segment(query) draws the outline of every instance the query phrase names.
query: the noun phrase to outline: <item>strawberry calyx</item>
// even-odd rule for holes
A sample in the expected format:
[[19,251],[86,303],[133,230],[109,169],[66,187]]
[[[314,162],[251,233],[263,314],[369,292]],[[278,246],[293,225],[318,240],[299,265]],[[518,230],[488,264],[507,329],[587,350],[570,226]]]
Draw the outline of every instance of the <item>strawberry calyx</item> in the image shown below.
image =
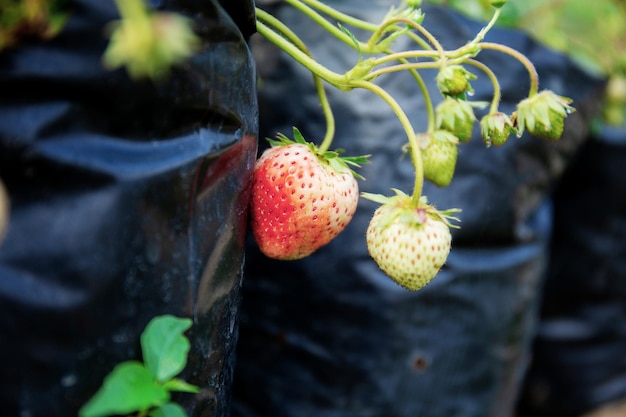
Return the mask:
[[344,173],[348,171],[356,178],[363,180],[366,179],[351,167],[359,168],[364,164],[369,162],[370,155],[354,156],[342,156],[345,150],[339,149],[332,151],[322,151],[312,142],[308,142],[297,128],[293,126],[293,140],[281,133],[277,133],[276,139],[266,138],[272,147],[285,146],[296,144],[304,145],[315,155],[321,163],[330,165],[332,169],[339,173]]
[[434,206],[429,204],[426,196],[421,196],[416,204],[414,200],[408,195],[399,189],[391,188],[395,192],[395,196],[386,196],[381,194],[377,194],[362,192],[361,197],[380,204],[394,207],[395,209],[386,212],[380,222],[383,227],[395,222],[404,223],[411,225],[423,225],[430,217],[442,222],[447,226],[453,228],[460,228],[451,222],[460,222],[460,218],[453,216],[462,210],[456,208],[444,210],[439,210]]

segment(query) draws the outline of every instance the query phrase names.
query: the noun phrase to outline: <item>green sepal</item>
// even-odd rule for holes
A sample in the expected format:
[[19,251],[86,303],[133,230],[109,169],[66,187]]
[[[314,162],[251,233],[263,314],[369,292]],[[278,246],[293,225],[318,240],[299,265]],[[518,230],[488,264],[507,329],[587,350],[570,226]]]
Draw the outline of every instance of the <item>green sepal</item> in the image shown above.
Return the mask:
[[332,151],[327,151],[321,152],[315,144],[307,141],[297,127],[293,127],[293,140],[281,133],[277,133],[276,139],[267,138],[270,145],[274,147],[290,145],[296,143],[306,145],[312,153],[314,153],[321,161],[330,164],[335,171],[342,173],[348,170],[356,178],[364,180],[366,179],[350,167],[360,168],[364,164],[369,162],[370,155],[352,156],[348,157],[342,156],[344,149],[339,149]]

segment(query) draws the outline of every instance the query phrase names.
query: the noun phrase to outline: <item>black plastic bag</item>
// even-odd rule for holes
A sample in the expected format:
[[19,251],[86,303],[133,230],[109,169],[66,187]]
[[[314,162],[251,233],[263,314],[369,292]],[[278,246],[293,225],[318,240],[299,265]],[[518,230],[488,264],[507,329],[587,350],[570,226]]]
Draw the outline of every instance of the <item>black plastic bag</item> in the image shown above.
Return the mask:
[[107,23],[118,18],[113,1],[82,0],[69,3],[70,20],[58,36],[46,42],[30,40],[0,54],[0,175],[10,193],[12,210],[8,233],[0,248],[0,355],[4,358],[0,375],[0,407],[2,416],[74,416],[118,362],[140,358],[139,335],[149,320],[160,314],[193,317],[188,368],[182,377],[202,389],[198,395],[182,394],[174,399],[183,403],[190,416],[228,416],[240,296],[248,182],[256,155],[257,111],[254,64],[245,37],[255,30],[252,1],[226,2],[230,10],[237,10],[237,26],[217,2],[159,1],[159,9],[181,12],[192,18],[203,45],[199,52],[162,82],[132,81],[123,70],[105,71],[100,61],[107,42],[103,32]]
[[626,398],[626,277],[626,179],[622,172],[626,159],[626,130],[605,127],[592,136],[580,150],[578,155],[567,170],[554,195],[555,224],[551,247],[551,261],[547,276],[539,324],[533,351],[533,358],[520,402],[520,409],[524,416],[576,417],[604,404]]
[[[565,57],[548,50],[521,33],[494,28],[486,39],[511,45],[527,55],[537,65],[542,87],[573,98],[578,111],[568,119],[564,140],[552,143],[528,137],[511,139],[504,147],[486,149],[479,137],[461,146],[456,176],[449,187],[442,190],[428,184],[424,193],[439,209],[461,208],[461,229],[453,232],[453,249],[446,266],[430,285],[418,292],[409,292],[392,283],[368,256],[364,234],[376,205],[362,199],[354,219],[337,239],[308,258],[293,262],[273,261],[262,256],[251,242],[246,264],[240,334],[235,380],[234,417],[415,417],[510,417],[529,354],[551,228],[549,191],[569,159],[585,137],[598,83]],[[347,155],[373,154],[372,163],[358,170],[367,180],[359,183],[363,191],[392,195],[391,186],[411,192],[414,173],[408,158],[402,159],[400,149],[407,139],[397,119],[383,101],[366,91],[337,92],[332,89],[329,93],[337,121],[335,147],[345,149]],[[273,136],[277,131],[288,134],[295,124],[310,141],[322,138],[325,126],[308,72],[261,42],[256,53],[262,80],[260,95],[261,136]],[[337,71],[348,68],[359,57],[329,40],[322,30],[287,6],[274,9],[274,13],[303,37],[315,57]],[[502,111],[509,112],[528,92],[528,76],[519,61],[486,50],[478,56],[498,73],[503,89]],[[425,5],[426,25],[449,49],[464,45],[482,26],[446,9]],[[409,112],[417,129],[427,128],[423,97],[409,75],[379,79]],[[347,12],[370,21],[380,21],[390,4],[355,1],[331,2]],[[473,82],[477,100],[486,99],[493,91],[484,76]],[[435,72],[425,76],[434,92]]]

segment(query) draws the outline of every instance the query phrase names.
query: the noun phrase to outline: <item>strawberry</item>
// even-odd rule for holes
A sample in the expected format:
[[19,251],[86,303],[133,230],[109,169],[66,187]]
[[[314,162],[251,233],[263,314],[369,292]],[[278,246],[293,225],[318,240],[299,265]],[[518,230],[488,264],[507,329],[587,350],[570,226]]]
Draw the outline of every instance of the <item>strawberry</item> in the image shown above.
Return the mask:
[[390,197],[363,193],[363,197],[382,203],[374,213],[366,233],[366,240],[369,253],[381,269],[399,285],[410,290],[417,290],[423,287],[433,279],[446,261],[451,247],[451,237],[449,219],[455,219],[449,215],[457,210],[440,212],[426,202],[424,198],[416,205],[410,197],[396,189],[396,196]]
[[442,130],[438,130],[428,133],[423,133],[417,136],[422,150],[422,157],[424,169],[424,177],[435,184],[440,187],[445,187],[449,185],[453,177],[456,165],[458,154],[458,138],[448,131]]
[[328,243],[342,231],[351,220],[356,210],[358,198],[358,185],[353,172],[348,166],[365,161],[364,157],[347,158],[339,156],[339,152],[320,152],[314,144],[306,142],[298,130],[294,128],[295,143],[280,133],[277,141],[270,141],[272,147],[266,150],[257,161],[253,175],[250,211],[252,232],[261,251],[270,258],[289,260],[299,259],[307,256]]

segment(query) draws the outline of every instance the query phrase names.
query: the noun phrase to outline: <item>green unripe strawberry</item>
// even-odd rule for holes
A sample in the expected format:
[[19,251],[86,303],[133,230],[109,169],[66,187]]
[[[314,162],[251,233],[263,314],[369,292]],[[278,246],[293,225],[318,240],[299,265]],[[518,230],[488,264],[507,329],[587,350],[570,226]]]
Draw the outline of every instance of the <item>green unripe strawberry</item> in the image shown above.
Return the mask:
[[378,195],[363,195],[383,204],[376,210],[369,224],[366,234],[366,240],[369,254],[383,271],[399,285],[410,290],[418,290],[430,282],[437,274],[446,261],[451,247],[451,235],[446,217],[431,206],[421,202],[416,208],[409,196],[395,189],[397,195],[393,197],[386,197]]
[[436,118],[436,122],[438,129],[449,131],[457,137],[460,142],[466,142],[470,140],[472,136],[473,127],[476,120],[475,114],[471,104],[468,101],[456,98],[448,97],[435,108]]
[[482,140],[488,148],[493,145],[500,146],[507,142],[508,139],[512,133],[517,133],[513,123],[509,116],[501,112],[496,112],[484,116],[480,122]]
[[541,92],[523,100],[518,104],[517,109],[512,116],[512,121],[518,129],[520,136],[526,130],[534,136],[551,140],[558,140],[562,135],[564,128],[564,118],[574,110],[570,105],[572,100],[566,97],[560,96],[547,89]]
[[448,65],[440,69],[440,70],[436,77],[436,82],[439,89],[443,95],[455,97],[464,97],[466,93],[472,92],[473,90],[469,81],[476,79],[476,76],[468,71],[462,65]]
[[440,187],[445,187],[449,185],[453,177],[457,160],[458,152],[458,138],[449,132],[444,130],[438,130],[433,132],[418,134],[418,140],[421,145],[421,149],[424,173],[425,178]]

